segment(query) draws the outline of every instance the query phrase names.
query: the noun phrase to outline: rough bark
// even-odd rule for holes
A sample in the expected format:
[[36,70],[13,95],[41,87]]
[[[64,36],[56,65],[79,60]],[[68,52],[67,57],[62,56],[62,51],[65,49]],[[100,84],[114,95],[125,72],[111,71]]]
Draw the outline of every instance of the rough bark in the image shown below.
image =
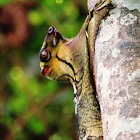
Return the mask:
[[87,1],[88,9],[88,10],[93,9],[95,7],[96,3],[100,2],[98,1],[100,0],[89,0]]
[[[103,20],[100,26],[97,36],[95,46],[95,72],[97,91],[99,102],[101,109],[103,128],[104,136],[104,140],[140,140],[140,1],[138,0],[113,0],[112,2],[117,6],[112,10],[110,12],[110,16],[108,16],[106,20]],[[88,0],[88,4],[93,3],[98,0]]]

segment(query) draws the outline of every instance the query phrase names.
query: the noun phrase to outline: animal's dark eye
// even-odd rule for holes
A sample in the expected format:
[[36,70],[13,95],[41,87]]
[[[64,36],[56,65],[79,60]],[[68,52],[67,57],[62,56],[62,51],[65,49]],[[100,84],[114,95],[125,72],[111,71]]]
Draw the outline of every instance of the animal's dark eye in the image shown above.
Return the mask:
[[51,56],[51,54],[49,50],[45,49],[43,49],[42,51],[41,49],[40,55],[40,59],[42,62],[46,62],[50,60]]

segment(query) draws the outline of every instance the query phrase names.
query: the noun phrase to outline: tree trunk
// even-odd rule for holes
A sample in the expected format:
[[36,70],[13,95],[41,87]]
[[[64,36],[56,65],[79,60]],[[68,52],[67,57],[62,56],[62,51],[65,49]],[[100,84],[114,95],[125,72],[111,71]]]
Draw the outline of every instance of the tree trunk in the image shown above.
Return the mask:
[[[140,140],[140,0],[133,0],[135,1],[130,0],[124,1],[126,0],[112,0],[112,2],[116,7],[110,11],[110,16],[107,17],[107,19],[103,20],[99,28],[95,44],[95,63],[94,61],[95,73],[96,85],[99,102],[101,110],[102,120],[103,126],[104,140]],[[90,9],[92,4],[95,5],[96,0],[88,0],[88,9]]]

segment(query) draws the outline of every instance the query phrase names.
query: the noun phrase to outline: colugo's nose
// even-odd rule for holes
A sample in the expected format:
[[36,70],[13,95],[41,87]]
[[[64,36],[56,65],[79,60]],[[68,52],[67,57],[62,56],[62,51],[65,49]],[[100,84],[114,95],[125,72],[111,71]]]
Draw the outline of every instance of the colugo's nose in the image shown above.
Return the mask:
[[53,31],[54,32],[57,30],[53,27],[49,27],[48,32],[50,35]]
[[49,50],[47,49],[42,49],[40,52],[40,59],[42,62],[46,62],[50,60],[51,56],[51,54]]

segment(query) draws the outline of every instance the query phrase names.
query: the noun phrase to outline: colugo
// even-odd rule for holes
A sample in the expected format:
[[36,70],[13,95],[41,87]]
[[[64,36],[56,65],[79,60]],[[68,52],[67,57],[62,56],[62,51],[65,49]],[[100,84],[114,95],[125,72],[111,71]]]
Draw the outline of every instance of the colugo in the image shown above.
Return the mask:
[[78,128],[79,140],[88,140],[101,139],[103,138],[103,134],[101,118],[100,109],[98,101],[96,98],[96,93],[95,86],[93,80],[93,71],[94,49],[93,47],[95,43],[96,36],[100,23],[109,10],[109,6],[112,0],[103,0],[96,4],[95,9],[90,10],[84,23],[82,27],[77,36],[71,39],[66,38],[61,35],[54,27],[50,27],[42,45],[39,56],[40,56],[40,66],[42,74],[46,77],[52,80],[61,81],[69,81],[73,85],[74,91],[74,95],[75,111]]

